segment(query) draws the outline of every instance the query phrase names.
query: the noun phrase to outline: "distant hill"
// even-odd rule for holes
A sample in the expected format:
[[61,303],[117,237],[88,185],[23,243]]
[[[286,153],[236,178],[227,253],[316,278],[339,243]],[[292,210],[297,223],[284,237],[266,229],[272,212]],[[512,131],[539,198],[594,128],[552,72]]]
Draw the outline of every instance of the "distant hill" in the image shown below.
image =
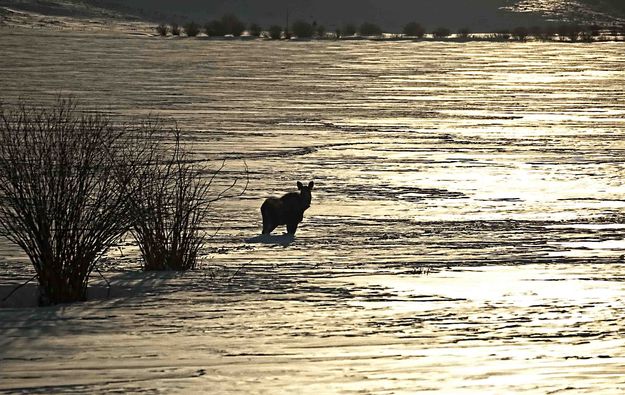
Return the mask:
[[400,31],[405,24],[411,21],[417,21],[429,29],[442,26],[454,29],[467,27],[474,31],[494,30],[500,28],[541,23],[541,18],[535,14],[520,14],[502,9],[513,4],[518,0],[314,0],[167,0],[0,0],[0,6],[9,6],[33,12],[58,15],[62,14],[64,8],[71,10],[74,16],[82,16],[90,10],[99,16],[108,10],[158,22],[185,21],[192,20],[202,23],[229,13],[235,14],[248,23],[254,22],[266,26],[276,24],[284,26],[288,9],[291,21],[300,19],[325,25],[329,29],[349,23],[358,24],[367,21],[381,25],[385,31]]
[[142,10],[144,14],[151,12],[153,18],[167,19],[173,17],[203,21],[219,17],[226,13],[236,14],[244,21],[257,23],[267,26],[273,24],[285,25],[287,9],[291,20],[301,19],[322,24],[331,29],[348,23],[359,24],[366,21],[377,23],[388,31],[399,31],[407,22],[416,21],[431,29],[441,26],[452,28],[468,27],[473,30],[491,30],[504,27],[540,23],[541,19],[538,15],[519,14],[501,9],[514,4],[517,0],[317,0],[313,1],[309,0],[184,0],[174,1],[152,0],[126,0],[118,1],[128,7],[132,7]]
[[564,1],[526,0],[517,0],[510,9],[515,12],[536,14],[537,13],[543,16],[548,20],[574,22],[585,24],[594,24],[609,25],[625,23],[625,0],[586,0]]
[[136,18],[157,22],[181,22],[193,20],[201,24],[229,13],[235,14],[245,22],[250,23],[254,22],[266,27],[273,24],[284,26],[288,12],[290,21],[301,19],[311,22],[315,21],[330,30],[348,23],[357,24],[367,21],[381,25],[384,30],[390,32],[399,32],[407,22],[416,21],[430,29],[438,27],[447,27],[453,30],[466,27],[473,31],[494,31],[499,29],[544,24],[548,20],[585,20],[613,22],[625,14],[625,0],[577,0],[574,7],[561,2],[549,2],[541,0],[304,0],[105,0],[0,0],[0,5],[50,15],[66,15],[78,17],[109,17]]
[[596,10],[600,12],[602,11],[610,15],[621,18],[625,18],[625,0],[583,0],[581,1]]

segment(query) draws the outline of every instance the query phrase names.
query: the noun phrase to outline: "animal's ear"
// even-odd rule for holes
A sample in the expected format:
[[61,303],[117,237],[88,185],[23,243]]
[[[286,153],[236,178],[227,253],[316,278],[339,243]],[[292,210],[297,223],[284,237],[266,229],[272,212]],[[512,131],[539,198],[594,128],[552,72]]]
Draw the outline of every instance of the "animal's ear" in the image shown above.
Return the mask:
[[298,180],[297,185],[298,190],[302,190],[303,188],[303,184],[299,181]]
[[308,186],[309,189],[312,190],[314,186],[314,181],[310,181],[309,185]]

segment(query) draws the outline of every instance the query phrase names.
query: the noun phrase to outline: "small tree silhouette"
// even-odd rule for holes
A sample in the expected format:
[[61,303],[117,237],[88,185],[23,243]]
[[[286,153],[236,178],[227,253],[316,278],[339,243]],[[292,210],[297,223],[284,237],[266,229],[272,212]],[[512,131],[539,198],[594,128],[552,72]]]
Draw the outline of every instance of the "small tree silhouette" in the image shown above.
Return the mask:
[[207,35],[211,37],[222,37],[226,35],[226,29],[222,22],[218,20],[214,20],[207,23],[204,28]]
[[508,30],[504,29],[501,29],[494,34],[495,39],[501,40],[503,41],[507,41],[511,38],[511,34]]
[[437,38],[438,39],[449,37],[451,35],[451,31],[447,28],[443,27],[440,27],[433,31],[433,37]]
[[468,39],[471,32],[470,29],[469,29],[465,27],[458,30],[458,36],[463,39]]
[[368,22],[364,22],[359,28],[358,31],[360,35],[365,36],[379,36],[383,33],[381,28],[377,25],[373,23]]
[[180,36],[181,32],[181,30],[180,26],[176,23],[172,23],[171,25],[171,29],[172,35],[176,36]]
[[238,19],[239,18],[232,14],[225,14],[221,19],[221,23],[223,24],[226,34],[230,34],[236,37],[240,36],[245,29],[245,24]]
[[269,35],[270,38],[276,40],[281,38],[282,32],[282,27],[277,25],[271,25],[268,31]]
[[537,40],[545,40],[549,37],[547,37],[545,29],[544,28],[538,25],[534,25],[536,26],[532,26],[529,30],[529,34]]
[[587,30],[589,31],[592,37],[599,37],[601,34],[601,32],[603,29],[600,25],[594,24],[590,26],[589,26]]
[[516,40],[520,41],[524,41],[526,40],[529,33],[528,29],[524,27],[520,26],[515,28],[512,32],[512,37]]
[[583,30],[582,27],[576,24],[571,24],[568,29],[568,33],[567,35],[570,41],[574,42],[578,41]]
[[156,29],[157,33],[161,36],[167,36],[167,35],[169,32],[169,27],[165,24],[161,24],[156,27]]
[[226,35],[232,35],[236,37],[240,36],[245,29],[245,24],[238,19],[239,18],[232,14],[226,14],[218,20],[214,20],[209,22],[205,25],[205,30],[206,34],[212,37],[222,37]]
[[407,36],[422,38],[425,34],[425,29],[419,24],[415,22],[411,22],[407,24],[406,24],[403,29],[403,33],[406,37]]
[[560,39],[567,38],[572,42],[578,41],[581,31],[582,33],[582,29],[579,25],[573,24],[562,24],[557,28],[557,32]]
[[356,34],[357,30],[354,24],[346,24],[342,30],[343,35],[346,36],[352,36]]
[[301,20],[297,20],[291,25],[292,32],[296,37],[301,38],[309,38],[313,36],[315,32],[315,29],[312,24]]
[[193,37],[197,36],[200,32],[200,28],[199,25],[192,21],[184,25],[184,30],[188,37]]
[[261,26],[255,23],[252,23],[249,28],[249,33],[251,36],[258,37],[261,35],[262,31],[262,30]]
[[325,38],[326,33],[326,29],[324,25],[318,25],[316,28],[315,34],[321,39]]
[[592,31],[590,27],[585,27],[587,28],[583,28],[582,31],[579,36],[580,40],[584,42],[589,43],[593,42],[595,38],[592,34]]

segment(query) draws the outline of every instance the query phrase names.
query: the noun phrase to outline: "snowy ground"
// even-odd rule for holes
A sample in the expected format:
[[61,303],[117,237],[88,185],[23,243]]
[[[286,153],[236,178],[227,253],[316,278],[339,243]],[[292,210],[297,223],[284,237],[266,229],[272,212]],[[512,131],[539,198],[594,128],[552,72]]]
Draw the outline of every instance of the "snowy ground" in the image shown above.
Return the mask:
[[[89,107],[103,109],[122,122],[151,113],[174,118],[210,165],[229,159],[223,182],[243,176],[244,158],[250,170],[250,188],[243,198],[221,204],[213,228],[222,227],[208,246],[201,269],[185,274],[141,274],[131,246],[113,252],[103,274],[114,283],[109,297],[97,274],[93,279],[93,299],[87,303],[46,308],[15,307],[32,296],[32,287],[23,289],[0,310],[0,392],[84,392],[349,393],[412,393],[423,389],[441,393],[623,393],[623,319],[624,284],[623,187],[624,117],[622,44],[492,43],[261,42],[182,40],[2,28],[0,86],[8,103],[23,97],[49,102],[60,92],[73,94]],[[294,189],[296,181],[316,180],[313,203],[294,239],[279,235],[261,239],[259,205],[266,196]],[[0,297],[32,274],[17,250],[3,242],[0,246]]]
[[208,279],[205,273],[145,275],[125,274],[116,279],[113,289],[131,284],[136,294],[61,307],[38,309],[0,310],[2,392],[102,393],[120,391],[159,393],[209,392],[218,393],[408,393],[423,391],[435,393],[515,393],[524,392],[621,393],[625,388],[622,372],[625,366],[623,265],[583,266],[522,265],[434,271],[428,275],[379,273],[375,270],[303,267],[245,268],[230,281]]

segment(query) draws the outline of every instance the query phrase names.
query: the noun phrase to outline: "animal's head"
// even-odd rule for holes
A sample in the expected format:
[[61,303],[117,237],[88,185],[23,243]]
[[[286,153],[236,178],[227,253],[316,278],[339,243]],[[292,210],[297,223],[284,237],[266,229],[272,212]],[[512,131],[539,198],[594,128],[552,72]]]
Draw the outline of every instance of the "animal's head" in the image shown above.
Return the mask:
[[308,186],[304,186],[301,182],[298,181],[297,184],[298,189],[300,193],[304,208],[306,209],[310,207],[312,197],[311,192],[314,186],[314,182],[312,181],[309,182]]

